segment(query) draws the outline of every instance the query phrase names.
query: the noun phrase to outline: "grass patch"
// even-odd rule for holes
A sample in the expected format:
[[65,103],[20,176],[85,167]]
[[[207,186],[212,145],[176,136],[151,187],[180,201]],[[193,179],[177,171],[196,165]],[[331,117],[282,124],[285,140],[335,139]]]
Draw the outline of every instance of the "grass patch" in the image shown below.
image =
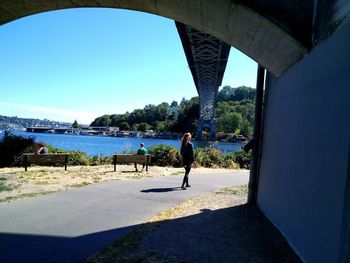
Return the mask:
[[0,177],[0,181],[6,181],[7,179],[8,178]]
[[81,167],[80,166],[79,171],[88,172],[92,169],[88,167]]
[[25,193],[20,195],[14,196],[10,196],[3,199],[0,199],[0,203],[6,202],[10,202],[21,199],[26,198],[33,197],[41,195],[44,195],[55,192],[53,191],[43,191],[41,192],[29,193]]
[[37,185],[48,185],[49,183],[49,181],[47,180],[40,180],[33,182]]
[[93,182],[96,183],[102,180],[102,177],[98,176],[99,175],[94,175],[93,177],[92,175]]
[[88,182],[83,182],[81,183],[80,183],[69,185],[69,187],[80,188],[78,187],[83,187],[91,184]]
[[0,184],[0,192],[11,191],[17,188],[18,186],[11,184],[5,184],[5,183],[1,181]]
[[180,175],[184,174],[184,171],[177,171],[170,174],[171,175]]
[[19,180],[28,181],[30,180],[33,181],[40,179],[46,178],[51,175],[50,174],[49,172],[37,171],[31,171],[27,172],[19,172],[17,176],[17,177]]
[[239,185],[241,186],[237,186],[226,188],[225,188],[215,191],[216,194],[225,194],[242,195],[247,195],[248,193],[248,185]]
[[200,197],[194,198],[186,201],[174,207],[168,209],[153,217],[153,218],[149,221],[153,223],[156,222],[165,222],[170,219],[174,218],[175,216],[180,214],[184,212],[186,209],[195,205],[201,200],[201,195]]

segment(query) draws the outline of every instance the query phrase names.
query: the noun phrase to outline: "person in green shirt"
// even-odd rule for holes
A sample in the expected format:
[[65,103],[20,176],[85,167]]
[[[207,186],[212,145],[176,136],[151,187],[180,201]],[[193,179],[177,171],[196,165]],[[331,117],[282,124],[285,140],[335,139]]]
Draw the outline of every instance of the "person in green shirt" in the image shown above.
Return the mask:
[[[148,154],[148,152],[147,148],[144,147],[144,143],[142,143],[141,142],[140,147],[137,152],[138,155],[144,155]],[[137,165],[138,164],[134,163],[136,171],[138,171]],[[141,171],[142,173],[143,169],[144,171],[145,165],[144,163]]]

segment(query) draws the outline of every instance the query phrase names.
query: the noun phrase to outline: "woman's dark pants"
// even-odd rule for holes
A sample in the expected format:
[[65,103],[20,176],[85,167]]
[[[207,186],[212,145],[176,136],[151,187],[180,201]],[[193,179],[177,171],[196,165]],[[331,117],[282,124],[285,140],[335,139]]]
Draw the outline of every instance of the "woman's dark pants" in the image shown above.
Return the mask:
[[189,164],[184,164],[185,172],[185,174],[183,180],[182,187],[187,186],[189,185],[188,181],[189,175],[192,165],[192,163],[187,163]]

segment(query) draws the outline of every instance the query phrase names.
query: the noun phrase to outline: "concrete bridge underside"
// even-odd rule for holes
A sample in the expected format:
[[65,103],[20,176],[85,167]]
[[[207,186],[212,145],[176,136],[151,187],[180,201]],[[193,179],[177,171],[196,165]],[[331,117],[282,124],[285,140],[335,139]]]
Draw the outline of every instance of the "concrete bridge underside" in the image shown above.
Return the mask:
[[197,91],[199,95],[200,113],[197,134],[197,140],[203,140],[202,133],[204,128],[210,129],[209,140],[215,140],[216,136],[216,123],[214,119],[214,113],[218,90],[219,86],[221,85],[228,58],[230,50],[230,45],[206,33],[204,33],[180,22],[176,22],[176,26],[181,39],[188,63],[190,69],[192,74]]

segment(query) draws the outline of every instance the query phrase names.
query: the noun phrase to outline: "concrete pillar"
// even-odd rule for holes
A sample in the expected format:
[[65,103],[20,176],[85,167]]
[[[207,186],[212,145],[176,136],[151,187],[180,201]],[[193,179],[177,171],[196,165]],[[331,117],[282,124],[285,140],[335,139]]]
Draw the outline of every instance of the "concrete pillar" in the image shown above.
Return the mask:
[[212,119],[210,122],[210,140],[215,141],[216,137],[216,120]]
[[210,130],[210,135],[209,139],[211,140],[215,140],[216,138],[216,121],[215,119],[207,120],[203,120],[201,117],[198,122],[197,135],[197,140],[201,141],[202,139],[203,141],[203,135],[202,135],[204,127],[205,128],[209,128]]
[[203,124],[203,120],[201,119],[200,118],[198,122],[197,135],[197,139],[198,141],[202,141],[203,139],[202,133],[203,131],[203,127],[204,129]]

